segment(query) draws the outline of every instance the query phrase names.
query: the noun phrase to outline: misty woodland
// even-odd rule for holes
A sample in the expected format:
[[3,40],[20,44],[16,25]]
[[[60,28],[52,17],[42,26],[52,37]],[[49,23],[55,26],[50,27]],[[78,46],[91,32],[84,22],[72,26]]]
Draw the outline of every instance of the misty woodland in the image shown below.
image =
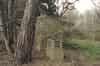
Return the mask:
[[100,0],[0,0],[0,66],[47,66],[100,66]]

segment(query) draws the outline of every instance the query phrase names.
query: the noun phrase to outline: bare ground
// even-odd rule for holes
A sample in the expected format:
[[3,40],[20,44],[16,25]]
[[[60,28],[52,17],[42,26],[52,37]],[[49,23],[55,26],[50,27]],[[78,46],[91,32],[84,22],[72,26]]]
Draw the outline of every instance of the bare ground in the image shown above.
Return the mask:
[[81,54],[79,50],[75,49],[68,49],[64,51],[65,55],[64,59],[65,58],[66,59],[62,62],[58,62],[48,61],[48,58],[45,58],[41,53],[37,52],[35,52],[35,56],[33,56],[33,60],[34,59],[31,63],[22,65],[17,65],[15,62],[15,58],[11,56],[8,55],[6,51],[1,51],[0,49],[0,66],[100,66],[100,63],[98,62],[96,62],[92,63],[88,61],[88,58],[87,58]]

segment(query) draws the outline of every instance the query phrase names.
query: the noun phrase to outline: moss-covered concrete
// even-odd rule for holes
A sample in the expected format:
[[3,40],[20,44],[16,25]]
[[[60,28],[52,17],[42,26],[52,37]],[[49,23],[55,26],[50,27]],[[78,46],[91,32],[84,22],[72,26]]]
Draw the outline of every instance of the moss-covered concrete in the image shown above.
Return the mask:
[[[63,58],[63,52],[62,45],[63,37],[63,33],[64,29],[63,28],[63,24],[61,24],[61,22],[58,17],[48,16],[42,16],[38,17],[37,21],[38,20],[36,24],[36,31],[35,42],[37,49],[41,50],[42,49],[46,49],[46,51],[47,57],[48,55],[51,60],[57,60],[55,61],[60,60],[60,62]],[[57,54],[57,56],[54,55]]]

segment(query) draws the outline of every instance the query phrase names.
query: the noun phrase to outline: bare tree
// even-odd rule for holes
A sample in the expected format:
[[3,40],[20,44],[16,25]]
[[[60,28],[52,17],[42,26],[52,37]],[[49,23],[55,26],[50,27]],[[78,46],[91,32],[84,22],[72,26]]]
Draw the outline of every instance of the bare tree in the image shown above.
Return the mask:
[[[6,48],[8,51],[9,53],[10,51],[10,50],[8,46],[8,42],[6,38],[4,33],[3,22],[2,11],[2,7],[0,7],[0,39],[4,40]],[[2,3],[1,1],[0,4]],[[2,6],[2,5],[1,4],[1,6]]]
[[27,63],[32,60],[32,49],[34,42],[35,31],[35,27],[36,19],[38,15],[38,8],[39,0],[27,0],[26,3],[26,7],[24,11],[24,14],[21,25],[21,30],[18,36],[17,41],[16,55],[16,59],[18,64],[22,64]]
[[0,37],[5,43],[6,48],[9,54],[11,53],[11,50],[9,46],[9,41],[8,41],[6,33],[8,32],[6,31],[7,25],[7,19],[8,21],[7,16],[7,5],[8,1],[6,0],[0,0]]
[[7,6],[8,11],[7,9],[8,13],[7,11],[8,18],[7,31],[7,38],[9,42],[10,47],[12,43],[13,45],[16,39],[15,38],[16,34],[15,36],[16,32],[16,21],[15,23],[16,19],[16,0],[8,0],[8,8]]
[[15,30],[16,32],[15,26],[16,28],[15,23],[16,25],[15,20],[15,16],[16,18],[15,12],[16,0],[0,0],[0,4],[1,8],[0,6],[0,11],[1,15],[0,13],[1,19],[0,17],[1,21],[1,22],[0,26],[2,23],[2,27],[1,27],[3,31],[4,32],[0,31],[2,32],[0,33],[4,33],[2,34],[4,38],[2,39],[5,40],[6,49],[7,49],[9,54],[13,53],[12,52],[10,47],[13,42],[14,42],[15,38],[14,39],[15,35]]

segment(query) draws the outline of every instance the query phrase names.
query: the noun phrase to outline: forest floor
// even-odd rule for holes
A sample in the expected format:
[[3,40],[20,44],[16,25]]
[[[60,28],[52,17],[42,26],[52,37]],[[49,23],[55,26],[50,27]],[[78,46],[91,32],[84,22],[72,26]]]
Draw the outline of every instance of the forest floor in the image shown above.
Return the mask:
[[38,58],[35,57],[33,61],[32,62],[32,63],[21,65],[17,65],[15,62],[15,61],[14,57],[8,55],[6,51],[0,51],[0,66],[100,66],[100,65],[99,61],[91,62],[87,59],[89,58],[87,58],[81,54],[80,55],[80,50],[76,49],[66,49],[64,53],[65,53],[66,56],[64,61],[62,62],[51,62],[53,61],[50,62],[45,59],[41,58],[36,57]]
[[10,55],[8,55],[7,50],[6,52],[5,48],[1,48],[4,46],[1,47],[0,45],[0,66],[100,66],[100,58],[95,60],[91,60],[89,57],[89,56],[84,55],[83,51],[82,50],[90,52],[91,58],[92,56],[97,57],[99,54],[99,57],[100,57],[100,53],[99,49],[100,51],[100,45],[99,47],[100,43],[99,42],[95,42],[84,40],[77,40],[74,39],[70,41],[69,39],[67,42],[65,42],[64,48],[65,46],[64,51],[64,60],[65,61],[61,62],[48,61],[48,59],[44,54],[43,56],[43,51],[40,52],[36,51],[34,52],[33,50],[33,61],[31,63],[22,65],[17,65],[15,61],[15,57]]

